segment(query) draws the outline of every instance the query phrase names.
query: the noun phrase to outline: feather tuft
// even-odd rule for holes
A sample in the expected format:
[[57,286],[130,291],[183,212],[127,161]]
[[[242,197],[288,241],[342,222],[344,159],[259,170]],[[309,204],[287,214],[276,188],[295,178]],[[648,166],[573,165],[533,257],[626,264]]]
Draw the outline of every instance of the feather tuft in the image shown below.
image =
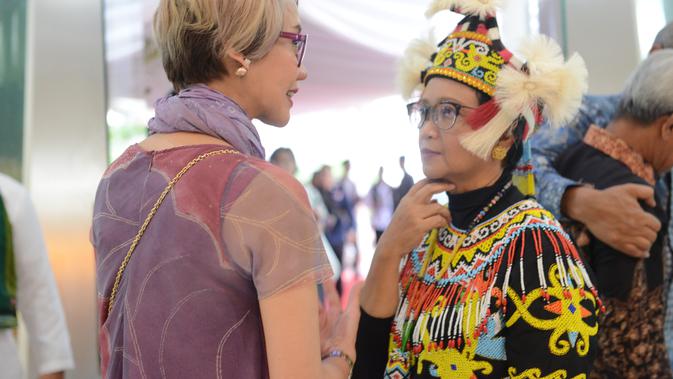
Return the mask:
[[501,9],[503,4],[503,0],[460,0],[459,3],[460,13],[466,15],[477,15],[484,20],[487,17],[495,17],[497,9]]
[[452,10],[462,2],[461,0],[434,0],[430,5],[425,14],[426,18],[430,18],[437,13],[444,10]]
[[397,78],[397,85],[404,99],[407,100],[412,97],[413,93],[422,86],[421,77],[421,72],[427,68],[432,64],[431,59],[436,49],[432,41],[432,36],[425,39],[416,39],[411,42],[399,63]]
[[501,8],[504,0],[434,0],[430,5],[426,13],[426,17],[430,18],[440,11],[449,10],[465,15],[477,15],[483,19],[489,16],[495,16],[497,9]]
[[552,40],[547,37],[539,37],[528,41],[520,50],[526,54],[528,73],[521,72],[512,67],[506,67],[499,73],[496,86],[495,98],[502,109],[510,114],[520,114],[540,103],[544,106],[544,115],[553,126],[559,126],[571,120],[575,115],[581,103],[582,96],[587,90],[586,82],[588,74],[584,62],[580,56],[575,54],[565,63],[560,47]]

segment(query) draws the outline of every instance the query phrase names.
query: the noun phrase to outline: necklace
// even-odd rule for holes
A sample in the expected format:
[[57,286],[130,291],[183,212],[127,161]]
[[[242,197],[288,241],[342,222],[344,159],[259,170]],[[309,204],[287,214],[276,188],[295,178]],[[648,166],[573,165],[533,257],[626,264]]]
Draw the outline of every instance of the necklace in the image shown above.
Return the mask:
[[469,235],[472,230],[481,222],[491,208],[497,204],[501,200],[505,193],[512,185],[512,181],[509,181],[491,200],[478,214],[472,221],[469,225],[467,229],[466,235]]

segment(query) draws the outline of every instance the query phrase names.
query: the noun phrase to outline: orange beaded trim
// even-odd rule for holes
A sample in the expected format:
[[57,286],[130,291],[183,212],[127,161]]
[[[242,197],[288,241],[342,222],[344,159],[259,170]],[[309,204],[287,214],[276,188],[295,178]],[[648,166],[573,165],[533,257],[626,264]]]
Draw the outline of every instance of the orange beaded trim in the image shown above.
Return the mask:
[[[477,79],[468,74],[446,67],[431,67],[427,72],[425,76],[426,79],[432,75],[439,75],[454,79],[464,83],[472,87],[482,91],[490,96],[493,96],[495,92],[495,87],[485,84],[484,82]],[[425,83],[427,86],[427,79]]]
[[490,47],[492,44],[492,40],[490,39],[485,35],[479,33],[468,31],[458,31],[460,32],[453,33],[449,35],[448,39],[456,38],[460,38],[464,37],[468,39],[474,40],[488,44]]

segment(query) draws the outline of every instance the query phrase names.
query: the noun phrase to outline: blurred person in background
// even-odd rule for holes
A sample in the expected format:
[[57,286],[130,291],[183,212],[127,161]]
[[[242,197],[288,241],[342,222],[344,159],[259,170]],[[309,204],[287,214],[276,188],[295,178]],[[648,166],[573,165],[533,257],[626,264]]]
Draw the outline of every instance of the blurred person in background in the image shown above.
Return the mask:
[[37,215],[27,190],[21,185],[10,177],[0,174],[0,378],[17,379],[26,377],[21,367],[14,333],[20,316],[28,335],[29,353],[28,362],[38,374],[38,379],[63,379],[65,371],[74,368],[74,364],[67,327],[58,290],[50,265]]
[[[322,242],[329,259],[334,274],[332,278],[335,282],[340,278],[341,268],[340,263],[327,239],[324,234],[324,231],[328,216],[328,212],[321,195],[313,185],[312,181],[304,186],[306,191],[317,222],[320,228]],[[274,164],[282,168],[292,175],[296,177],[298,168],[294,154],[290,148],[281,147],[275,150],[269,158],[269,162]],[[322,291],[322,287],[319,287],[319,291]]]
[[406,171],[405,164],[405,156],[400,156],[399,160],[399,164],[403,174],[403,177],[399,185],[395,188],[393,192],[394,198],[394,209],[398,209],[397,208],[401,200],[408,192],[414,184],[414,180],[412,176]]
[[99,185],[94,208],[92,239],[96,257],[102,378],[174,377],[179,378],[347,378],[355,358],[354,342],[359,310],[353,302],[343,314],[339,307],[332,307],[328,321],[321,323],[317,285],[333,276],[304,187],[286,171],[265,161],[265,152],[252,119],[278,127],[286,126],[300,82],[308,77],[302,62],[307,37],[302,31],[296,0],[160,0],[154,20],[154,29],[166,74],[176,93],[157,100],[154,118],[149,121],[150,137],[131,147],[109,166]]
[[343,173],[335,188],[335,197],[338,201],[340,197],[343,197],[343,204],[345,208],[347,218],[345,227],[346,231],[345,244],[344,249],[351,248],[354,254],[354,271],[357,276],[360,256],[359,247],[357,241],[357,221],[356,208],[360,200],[356,185],[350,177],[351,168],[351,164],[350,160],[343,160],[342,165]]
[[[335,197],[335,186],[331,166],[323,165],[318,171],[313,184],[320,194],[323,201],[328,211],[325,227],[325,234],[343,270],[343,257],[344,245],[346,241],[347,227],[349,218],[344,196]],[[342,281],[340,277],[336,285],[338,292],[342,295]]]
[[370,209],[371,213],[371,225],[375,232],[375,244],[377,244],[383,233],[390,223],[394,209],[393,188],[383,180],[383,175],[384,169],[380,166],[376,182],[371,187],[366,198],[366,202]]

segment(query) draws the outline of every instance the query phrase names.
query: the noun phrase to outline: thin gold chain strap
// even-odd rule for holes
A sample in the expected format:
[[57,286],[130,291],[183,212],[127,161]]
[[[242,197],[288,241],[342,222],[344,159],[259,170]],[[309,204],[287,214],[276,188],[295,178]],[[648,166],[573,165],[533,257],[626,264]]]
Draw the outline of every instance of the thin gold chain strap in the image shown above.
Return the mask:
[[157,200],[144,221],[127,252],[117,272],[111,293],[108,306],[108,316],[113,307],[119,288],[122,277],[125,270],[134,251],[152,219],[167,195],[184,174],[194,166],[201,161],[212,156],[227,154],[238,154],[238,151],[231,149],[223,149],[199,155],[191,161],[176,174],[174,178],[170,181]]

